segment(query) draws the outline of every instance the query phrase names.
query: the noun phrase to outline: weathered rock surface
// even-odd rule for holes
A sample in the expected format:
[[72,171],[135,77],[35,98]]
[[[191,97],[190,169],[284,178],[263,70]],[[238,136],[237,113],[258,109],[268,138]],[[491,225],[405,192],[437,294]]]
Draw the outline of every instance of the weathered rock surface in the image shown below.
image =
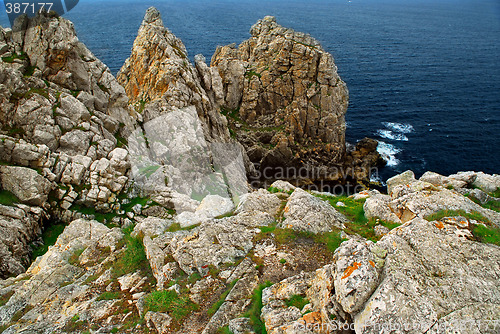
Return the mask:
[[[252,37],[237,48],[233,45],[218,48],[212,58],[211,66],[217,68],[222,79],[224,94],[224,107],[230,110],[237,110],[234,122],[250,132],[238,131],[237,138],[246,148],[252,161],[261,163],[265,166],[281,166],[296,165],[302,159],[322,161],[326,157],[333,162],[341,162],[345,153],[345,127],[344,116],[347,109],[348,97],[347,88],[338,75],[332,56],[323,50],[317,41],[308,35],[285,28],[276,23],[276,18],[268,16],[256,23],[250,31]],[[314,142],[314,150],[305,148]],[[229,111],[227,115],[231,116],[233,112]],[[269,144],[274,148],[268,149]]]
[[[204,78],[190,62],[184,44],[164,26],[159,11],[151,6],[147,11],[133,46],[131,55],[126,61],[118,75],[118,81],[124,86],[130,101],[138,106],[138,110],[143,112],[144,122],[155,118],[172,107],[181,108],[195,106],[198,115],[203,125],[204,134],[209,142],[216,141],[225,142],[229,140],[229,133],[226,120],[219,114],[217,103],[209,96],[212,85],[203,87],[202,82]],[[213,71],[209,75],[214,76],[219,75]],[[146,107],[146,103],[153,102]]]
[[5,277],[13,275],[18,275],[24,272],[30,263],[30,249],[29,244],[35,240],[41,232],[45,213],[41,208],[35,207],[30,207],[20,204],[16,206],[10,206],[0,205],[0,233],[2,237],[0,240],[0,276]]
[[284,209],[283,217],[286,219],[278,225],[287,228],[291,228],[296,230],[317,233],[328,232],[335,228],[340,229],[346,228],[343,223],[347,221],[345,217],[326,202],[297,187],[288,200],[287,204]]

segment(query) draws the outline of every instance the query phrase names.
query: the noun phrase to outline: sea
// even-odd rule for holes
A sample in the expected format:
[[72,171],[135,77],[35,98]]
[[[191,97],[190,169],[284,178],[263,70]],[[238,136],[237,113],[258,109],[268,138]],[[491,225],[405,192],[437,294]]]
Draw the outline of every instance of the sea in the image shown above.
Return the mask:
[[[347,140],[352,144],[366,136],[379,140],[379,150],[390,161],[379,173],[380,182],[410,168],[418,176],[428,170],[446,175],[469,170],[500,173],[500,0],[313,0],[307,1],[285,0],[166,0],[162,1],[138,0],[80,0],[77,6],[64,16],[73,21],[80,40],[116,74],[129,54],[146,9],[155,5],[161,12],[165,25],[185,43],[191,60],[197,54],[203,54],[209,61],[217,46],[241,42],[250,37],[249,29],[259,19],[267,15],[276,16],[278,24],[308,33],[318,39],[325,49],[333,55],[340,75],[349,88],[350,100],[347,115]],[[10,26],[2,7],[0,25]]]

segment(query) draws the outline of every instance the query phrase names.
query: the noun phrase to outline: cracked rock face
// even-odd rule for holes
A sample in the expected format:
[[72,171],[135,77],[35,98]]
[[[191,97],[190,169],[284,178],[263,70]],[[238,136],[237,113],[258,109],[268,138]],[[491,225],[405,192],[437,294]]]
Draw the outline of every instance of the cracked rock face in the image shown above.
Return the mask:
[[[212,58],[211,66],[217,68],[222,79],[225,99],[224,104],[234,125],[248,131],[237,131],[237,138],[246,148],[252,161],[268,166],[300,165],[301,160],[316,161],[315,166],[324,159],[328,159],[329,163],[341,162],[345,154],[345,124],[344,117],[348,103],[348,92],[345,84],[338,75],[332,56],[323,50],[320,44],[313,38],[308,35],[279,26],[274,17],[266,17],[255,24],[250,31],[252,37],[237,48],[233,45],[218,48]],[[312,143],[315,149],[308,148]]]

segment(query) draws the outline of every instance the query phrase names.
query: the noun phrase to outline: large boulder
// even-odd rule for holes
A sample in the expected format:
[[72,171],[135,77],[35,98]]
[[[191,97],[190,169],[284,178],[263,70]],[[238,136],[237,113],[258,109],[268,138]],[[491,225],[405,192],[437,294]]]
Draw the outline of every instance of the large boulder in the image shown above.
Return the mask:
[[327,203],[320,199],[297,187],[288,200],[287,204],[284,209],[284,221],[278,225],[285,228],[291,228],[295,230],[316,233],[328,232],[335,228],[340,229],[345,228],[344,223],[348,221],[344,216]]
[[14,194],[21,202],[34,205],[41,206],[47,201],[49,192],[53,187],[50,181],[49,181],[34,170],[29,168],[14,166],[0,166],[0,180],[2,188]]
[[[198,116],[202,122],[204,134],[209,141],[215,140],[225,142],[229,140],[229,133],[226,120],[220,115],[217,104],[210,96],[210,89],[205,90],[202,84],[202,79],[196,68],[191,64],[185,47],[181,40],[164,27],[160,12],[155,8],[151,7],[147,11],[141,25],[130,56],[125,62],[117,77],[118,81],[123,85],[131,103],[135,104],[144,115],[144,121],[148,121],[158,116],[172,107],[180,108],[195,106]],[[146,104],[153,101],[157,102],[146,105]],[[212,75],[218,75],[215,71]]]

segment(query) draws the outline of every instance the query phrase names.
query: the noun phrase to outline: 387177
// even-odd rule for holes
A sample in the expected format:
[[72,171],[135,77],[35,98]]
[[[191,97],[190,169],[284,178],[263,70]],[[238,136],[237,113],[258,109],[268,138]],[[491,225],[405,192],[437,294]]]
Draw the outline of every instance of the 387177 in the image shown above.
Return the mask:
[[52,7],[54,3],[40,2],[18,2],[20,3],[5,3],[6,9],[6,14],[35,14],[43,10],[50,12]]

